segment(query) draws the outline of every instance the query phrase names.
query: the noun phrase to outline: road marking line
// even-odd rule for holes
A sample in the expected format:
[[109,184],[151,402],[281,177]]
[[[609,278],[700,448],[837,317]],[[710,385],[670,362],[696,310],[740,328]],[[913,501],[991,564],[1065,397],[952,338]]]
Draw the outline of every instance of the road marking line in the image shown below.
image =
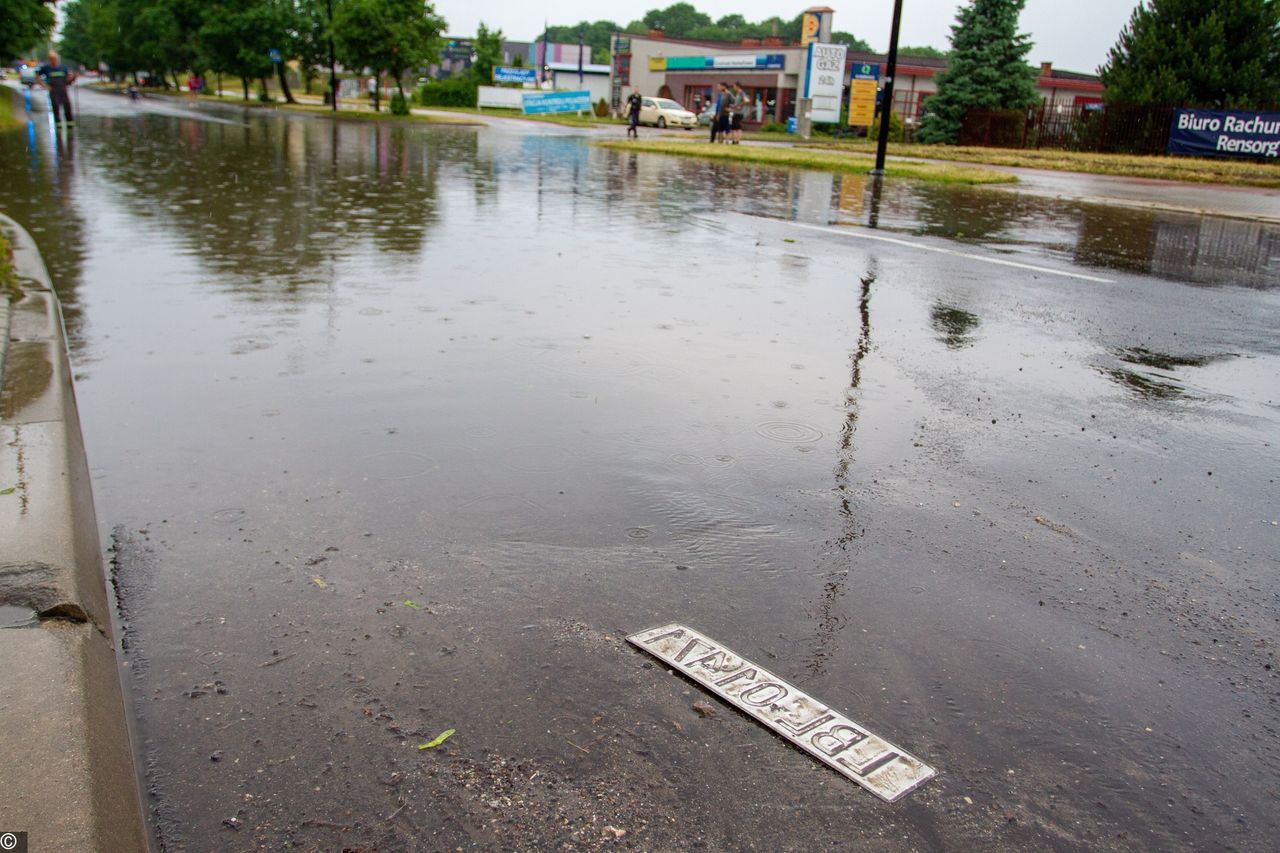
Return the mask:
[[841,229],[787,221],[788,226],[807,229],[860,239],[883,242],[920,250],[959,257],[999,265],[1047,274],[1105,284],[1115,283],[1113,279],[1061,270],[949,249],[881,235],[874,235],[851,229]]

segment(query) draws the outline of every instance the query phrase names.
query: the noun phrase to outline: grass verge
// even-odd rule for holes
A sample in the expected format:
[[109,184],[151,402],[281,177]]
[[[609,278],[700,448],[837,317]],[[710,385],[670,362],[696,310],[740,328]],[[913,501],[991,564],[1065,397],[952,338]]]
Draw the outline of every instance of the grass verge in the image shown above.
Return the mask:
[[[1056,150],[1031,150],[892,143],[890,149],[896,156],[1013,167],[1022,167],[1061,171],[1203,183],[1222,183],[1275,188],[1280,187],[1280,164],[1184,157],[1105,154]],[[874,142],[860,141],[812,141],[800,144],[805,149],[849,152],[867,154],[875,152]]]
[[[866,159],[835,152],[828,152],[796,147],[734,146],[698,142],[609,140],[593,143],[604,148],[697,157],[783,167],[794,167],[844,173],[864,174],[872,170],[874,163]],[[1016,177],[1010,174],[977,168],[893,160],[886,164],[886,174],[895,177],[905,177],[944,183],[977,185],[1016,182]]]
[[[370,109],[341,107],[349,101],[339,100],[340,108],[337,112],[320,103],[304,103],[290,104],[282,102],[262,102],[255,99],[245,100],[239,97],[208,95],[199,95],[194,99],[200,102],[214,103],[261,109],[270,109],[327,116],[341,120],[376,121],[404,121],[457,126],[482,126],[483,122],[461,116],[427,115],[412,113],[406,116],[392,115],[385,103],[380,111],[374,112]],[[148,98],[157,96],[189,101],[193,99],[189,93],[171,90],[147,89],[143,95]],[[110,84],[97,87],[107,91],[117,91],[118,87]]]
[[0,87],[0,131],[19,129],[26,123],[14,117],[14,111],[17,107],[17,95],[8,86]]
[[[12,249],[5,234],[0,231],[0,297],[6,296],[12,299],[19,297],[21,293],[12,260]],[[0,348],[4,343],[0,341]]]
[[436,111],[451,112],[466,115],[482,115],[555,124],[572,127],[588,127],[604,125],[624,125],[626,120],[614,118],[599,118],[591,114],[582,115],[572,114],[525,115],[520,110],[496,108],[486,108],[482,110],[478,108],[438,106],[424,107]]

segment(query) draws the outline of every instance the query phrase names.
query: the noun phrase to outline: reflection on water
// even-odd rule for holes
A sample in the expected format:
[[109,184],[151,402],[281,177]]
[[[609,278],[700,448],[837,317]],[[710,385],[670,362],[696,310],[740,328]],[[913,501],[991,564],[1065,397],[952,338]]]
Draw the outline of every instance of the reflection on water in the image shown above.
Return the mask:
[[1151,275],[1194,284],[1270,288],[1280,285],[1280,225],[1152,210],[1140,210],[1023,195],[1003,189],[954,187],[924,183],[894,182],[885,186],[882,198],[875,199],[875,217],[867,215],[850,178],[833,178],[833,220],[842,224],[863,225],[970,242],[1009,253],[1039,253],[1084,266]]
[[61,299],[64,318],[71,347],[77,350],[82,341],[80,327],[82,319],[78,293],[84,258],[84,223],[76,203],[74,182],[78,164],[75,133],[54,126],[51,113],[34,113],[21,129],[0,134],[0,209],[28,230],[40,246],[52,279]]
[[930,308],[930,318],[931,324],[940,341],[952,349],[960,349],[972,343],[974,338],[974,332],[981,322],[975,314],[938,301]]

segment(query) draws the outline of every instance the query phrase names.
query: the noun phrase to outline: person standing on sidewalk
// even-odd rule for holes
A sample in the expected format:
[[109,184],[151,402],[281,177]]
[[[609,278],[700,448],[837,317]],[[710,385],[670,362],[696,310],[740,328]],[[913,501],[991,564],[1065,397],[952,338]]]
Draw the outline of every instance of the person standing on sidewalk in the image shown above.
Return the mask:
[[710,141],[713,145],[717,140],[719,125],[720,103],[721,95],[719,89],[714,89],[712,95],[709,99],[711,106],[711,114],[709,123],[710,127]]
[[729,142],[732,107],[733,101],[731,92],[727,84],[721,82],[717,99],[716,115],[714,120],[717,134],[721,143]]
[[743,132],[743,122],[748,100],[746,93],[740,82],[733,83],[731,114],[731,125],[732,145],[740,144]]
[[68,126],[74,124],[69,92],[69,88],[77,76],[60,62],[59,54],[51,49],[47,56],[48,62],[36,69],[36,75],[42,86],[49,90],[54,121]]
[[639,91],[635,90],[627,99],[628,109],[628,126],[627,133],[628,137],[634,137],[638,139],[638,128],[640,112],[642,104],[642,97]]

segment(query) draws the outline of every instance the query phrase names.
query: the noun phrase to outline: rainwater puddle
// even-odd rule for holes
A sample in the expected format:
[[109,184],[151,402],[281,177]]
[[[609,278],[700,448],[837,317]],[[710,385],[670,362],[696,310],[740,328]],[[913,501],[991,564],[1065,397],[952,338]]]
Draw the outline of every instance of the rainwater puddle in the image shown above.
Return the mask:
[[[86,92],[74,134],[0,134],[0,207],[35,230],[63,301],[99,518],[120,596],[134,710],[148,750],[153,816],[171,849],[514,846],[594,845],[604,809],[639,849],[794,847],[796,838],[839,837],[851,845],[973,849],[1079,846],[1119,835],[1140,848],[1233,845],[1273,836],[1277,771],[1265,744],[1277,722],[1260,638],[1274,627],[1274,528],[1263,516],[1277,468],[1275,229],[896,181],[876,195],[865,179],[605,151],[525,122],[478,129],[320,119],[258,110],[125,102]],[[695,626],[943,771],[910,812],[879,810],[856,785],[815,784],[810,761],[725,706],[712,718],[692,710],[692,689],[625,645],[632,632],[678,621]],[[881,231],[976,259],[796,228],[794,222]],[[990,258],[1106,275],[1106,285],[989,263]],[[707,786],[652,786],[654,778],[707,779]],[[1178,807],[1140,770],[1157,766]],[[1222,777],[1258,780],[1226,792]]]

